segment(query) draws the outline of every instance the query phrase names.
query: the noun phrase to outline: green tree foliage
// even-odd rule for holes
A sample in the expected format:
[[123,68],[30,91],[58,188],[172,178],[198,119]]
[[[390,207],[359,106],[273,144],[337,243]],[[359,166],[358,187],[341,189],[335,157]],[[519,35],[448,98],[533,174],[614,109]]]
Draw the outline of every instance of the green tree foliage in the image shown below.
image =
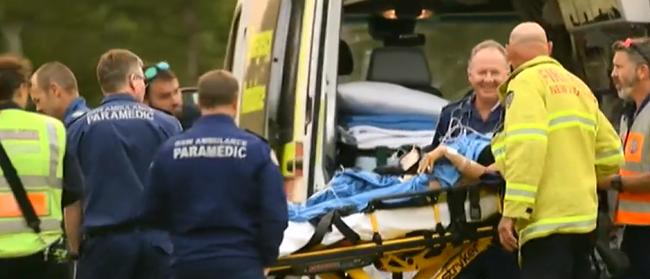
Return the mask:
[[[236,0],[168,0],[164,1],[142,0],[138,1],[124,0],[103,1],[99,0],[58,0],[50,1],[28,0],[2,0],[0,4],[0,30],[4,36],[0,43],[0,52],[15,51],[20,52],[32,61],[35,67],[49,61],[57,60],[69,66],[77,76],[81,93],[95,106],[102,97],[96,79],[95,69],[98,58],[105,51],[111,48],[124,48],[132,50],[142,58],[146,64],[164,60],[168,61],[179,77],[182,86],[190,86],[195,84],[197,76],[210,69],[221,68],[231,21]],[[9,36],[14,36],[19,33],[20,44],[11,43]]]

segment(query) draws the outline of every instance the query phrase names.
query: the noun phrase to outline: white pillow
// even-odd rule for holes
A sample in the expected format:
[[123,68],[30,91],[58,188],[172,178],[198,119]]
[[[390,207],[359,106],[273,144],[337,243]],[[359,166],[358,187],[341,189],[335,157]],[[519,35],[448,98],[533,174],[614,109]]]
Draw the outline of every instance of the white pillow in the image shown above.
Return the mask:
[[449,103],[447,100],[426,92],[415,90],[402,86],[390,83],[367,81],[356,81],[338,85],[338,105],[345,113],[354,115],[373,114],[407,114],[428,115],[434,117],[440,114],[443,107]]

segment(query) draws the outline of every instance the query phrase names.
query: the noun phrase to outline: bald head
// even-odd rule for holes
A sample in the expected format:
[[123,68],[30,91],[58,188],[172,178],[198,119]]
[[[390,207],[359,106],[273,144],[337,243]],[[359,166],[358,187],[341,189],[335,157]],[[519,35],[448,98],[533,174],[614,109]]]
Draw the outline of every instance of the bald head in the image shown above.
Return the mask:
[[223,70],[213,70],[206,73],[199,78],[198,85],[198,100],[201,108],[209,109],[221,107],[227,107],[236,104],[238,97],[238,83],[235,77],[230,72]]
[[77,81],[72,71],[65,65],[57,61],[44,64],[34,73],[37,83],[38,84],[34,84],[39,87],[43,90],[47,91],[51,83],[54,83],[61,87],[65,93],[73,94],[74,96],[78,95],[78,90]]
[[516,26],[511,32],[509,40],[510,44],[514,44],[528,42],[533,42],[546,44],[547,40],[546,33],[542,26],[537,23],[533,22],[525,22]]
[[516,68],[520,65],[539,56],[551,55],[552,44],[547,39],[546,33],[542,26],[534,22],[525,22],[516,26],[512,31],[510,35],[508,47],[508,54],[511,64]]

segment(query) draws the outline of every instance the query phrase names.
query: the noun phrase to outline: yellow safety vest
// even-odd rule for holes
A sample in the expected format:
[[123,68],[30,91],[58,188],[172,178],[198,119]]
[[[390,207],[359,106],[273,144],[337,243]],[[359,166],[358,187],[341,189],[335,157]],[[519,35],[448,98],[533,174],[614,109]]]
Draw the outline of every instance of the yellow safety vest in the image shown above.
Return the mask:
[[11,190],[4,176],[0,177],[0,258],[12,258],[30,255],[43,250],[62,236],[61,222],[62,218],[61,203],[63,164],[63,159],[65,151],[65,128],[59,120],[46,116],[17,109],[0,110],[0,139],[26,189],[28,197],[41,221],[41,233],[36,234],[27,226]]
[[499,89],[500,99],[506,109],[503,130],[494,138],[492,147],[497,167],[506,180],[503,215],[515,219],[519,238],[519,245],[523,246],[527,241],[557,233],[586,233],[595,229],[598,203],[596,185],[597,178],[615,174],[624,161],[620,140],[615,130],[599,109],[597,101],[588,86],[550,57],[542,56],[529,61],[516,69],[509,78]]

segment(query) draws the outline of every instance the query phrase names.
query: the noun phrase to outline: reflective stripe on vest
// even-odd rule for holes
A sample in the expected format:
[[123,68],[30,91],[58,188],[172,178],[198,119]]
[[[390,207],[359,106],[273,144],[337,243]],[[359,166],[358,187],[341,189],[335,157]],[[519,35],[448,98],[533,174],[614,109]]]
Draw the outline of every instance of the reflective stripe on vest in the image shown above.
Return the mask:
[[[18,204],[12,192],[5,192],[0,194],[0,214],[3,218],[14,217],[21,217],[22,213]],[[32,205],[36,214],[40,217],[44,216],[48,216],[51,214],[50,209],[48,198],[49,194],[46,192],[31,192],[31,191],[27,193],[27,197]]]
[[[37,188],[47,187],[62,188],[62,179],[56,178],[57,177],[45,176],[20,175],[20,177],[24,187],[26,188],[26,190]],[[11,189],[6,180],[1,175],[2,179],[0,179],[0,191],[7,190]]]
[[46,123],[48,135],[48,140],[50,148],[49,165],[49,172],[50,178],[57,178],[57,167],[58,169],[60,150],[59,145],[56,128],[53,123],[49,122]]
[[[620,126],[622,140],[625,144],[624,148],[625,164],[620,171],[621,176],[634,176],[644,172],[650,171],[650,106],[646,105],[638,115],[634,121],[628,132],[628,124],[630,120],[623,116]],[[615,222],[619,224],[642,225],[650,225],[650,193],[628,193],[624,192],[619,194],[618,206],[615,217]]]
[[[56,129],[53,123],[47,122],[46,124],[47,128],[49,151],[49,176],[24,175],[20,175],[23,185],[26,189],[40,187],[49,187],[62,188],[62,179],[57,178],[57,167],[58,169],[60,151]],[[0,130],[0,138],[4,140],[27,141],[32,141],[39,140],[38,130],[29,130]],[[11,188],[5,178],[0,178],[0,190]]]
[[[33,232],[31,228],[27,227],[23,219],[16,219],[16,220],[0,222],[0,234],[7,234],[28,233]],[[44,231],[61,231],[61,221],[54,218],[42,218],[40,227]]]

